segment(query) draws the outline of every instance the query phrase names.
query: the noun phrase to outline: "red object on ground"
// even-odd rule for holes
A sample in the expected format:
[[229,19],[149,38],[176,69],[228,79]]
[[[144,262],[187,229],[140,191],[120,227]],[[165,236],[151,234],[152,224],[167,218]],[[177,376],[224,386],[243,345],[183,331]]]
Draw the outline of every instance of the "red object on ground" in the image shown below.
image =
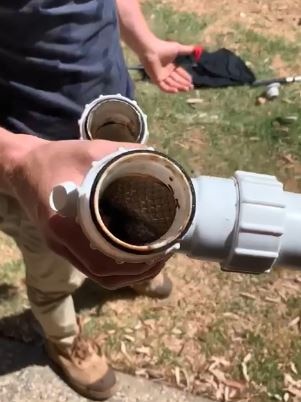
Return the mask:
[[196,46],[193,53],[194,58],[197,63],[200,59],[204,50],[203,47],[199,46]]

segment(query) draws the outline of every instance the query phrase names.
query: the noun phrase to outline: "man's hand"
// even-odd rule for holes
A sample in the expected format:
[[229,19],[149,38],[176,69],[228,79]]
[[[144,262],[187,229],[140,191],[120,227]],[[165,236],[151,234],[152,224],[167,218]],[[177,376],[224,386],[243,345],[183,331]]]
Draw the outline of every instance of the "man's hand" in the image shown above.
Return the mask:
[[175,57],[182,55],[190,55],[193,51],[195,47],[180,44],[176,42],[163,41],[155,37],[152,42],[148,44],[148,46],[144,53],[140,55],[140,60],[151,80],[163,91],[170,93],[176,93],[180,91],[188,91],[193,89],[192,78],[184,69],[174,64]]
[[158,85],[160,89],[166,92],[173,93],[181,91],[187,91],[193,88],[192,84],[192,80],[189,74],[182,68],[175,66],[174,61],[177,56],[182,55],[187,55],[192,54],[195,46],[188,46],[182,45],[176,42],[169,42],[158,39],[150,30],[142,12],[139,0],[116,0],[117,7],[119,18],[122,38],[129,47],[136,53],[143,65],[147,73],[153,82]]
[[81,229],[74,219],[58,216],[49,208],[49,196],[53,187],[59,183],[70,180],[77,184],[81,183],[93,161],[98,160],[114,152],[121,146],[128,147],[137,147],[137,144],[126,144],[100,140],[91,141],[68,141],[50,142],[26,135],[15,135],[9,134],[8,137],[13,137],[14,145],[23,144],[20,152],[12,151],[14,162],[9,171],[9,184],[10,190],[15,196],[46,240],[52,250],[66,259],[86,275],[100,283],[105,288],[113,289],[126,286],[156,276],[163,267],[164,263],[152,264],[117,264],[109,258],[96,250],[92,250],[88,241]]

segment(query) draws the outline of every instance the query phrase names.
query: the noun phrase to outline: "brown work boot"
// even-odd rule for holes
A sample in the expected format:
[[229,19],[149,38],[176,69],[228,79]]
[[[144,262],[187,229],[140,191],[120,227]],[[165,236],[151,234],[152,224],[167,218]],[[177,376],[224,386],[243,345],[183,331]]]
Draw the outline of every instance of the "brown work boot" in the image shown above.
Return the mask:
[[116,378],[113,370],[108,365],[105,358],[97,353],[98,349],[92,340],[86,339],[80,336],[77,336],[72,346],[67,348],[58,347],[55,343],[48,342],[46,348],[49,356],[63,372],[65,378],[71,387],[80,394],[87,398],[97,400],[104,400],[111,397],[114,393],[116,389]]
[[162,299],[167,298],[170,296],[172,289],[172,282],[166,273],[159,272],[161,273],[151,280],[145,281],[131,286],[134,291],[140,295],[142,295],[153,298],[158,298]]

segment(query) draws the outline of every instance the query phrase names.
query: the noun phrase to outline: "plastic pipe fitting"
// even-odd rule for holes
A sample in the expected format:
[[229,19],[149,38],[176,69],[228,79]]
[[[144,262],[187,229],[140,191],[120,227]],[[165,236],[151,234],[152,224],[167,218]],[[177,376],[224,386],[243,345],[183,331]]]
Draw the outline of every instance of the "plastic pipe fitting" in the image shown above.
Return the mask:
[[121,142],[128,142],[145,144],[148,140],[149,134],[148,132],[147,117],[138,105],[136,101],[131,100],[119,94],[113,95],[100,96],[89,104],[86,105],[79,121],[79,126],[81,139],[90,140],[100,139]]

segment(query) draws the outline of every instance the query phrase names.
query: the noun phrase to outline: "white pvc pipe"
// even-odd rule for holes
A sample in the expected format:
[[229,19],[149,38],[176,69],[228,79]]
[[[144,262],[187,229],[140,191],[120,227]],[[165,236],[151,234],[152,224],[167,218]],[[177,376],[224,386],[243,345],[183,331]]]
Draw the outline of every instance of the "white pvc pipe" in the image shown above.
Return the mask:
[[299,194],[288,192],[284,193],[286,208],[286,215],[285,217],[283,235],[281,241],[281,246],[279,252],[279,256],[275,265],[282,266],[280,265],[298,269],[301,269],[301,195]]
[[203,176],[193,179],[193,183],[196,195],[196,214],[191,226],[187,234],[182,241],[181,246],[181,250],[190,256],[195,257],[199,256],[204,259],[221,262],[227,257],[236,220],[237,214],[237,194],[234,181],[231,179]]
[[193,181],[196,193],[196,215],[191,229],[184,238],[180,250],[192,258],[212,260],[219,262],[224,270],[243,272],[260,273],[270,269],[278,255],[279,243],[279,232],[281,235],[284,210],[281,195],[283,191],[282,186],[275,177],[244,172],[236,172],[235,177],[228,179],[209,177],[199,177]]
[[[97,249],[119,262],[137,262],[153,260],[179,249],[180,241],[190,226],[195,212],[195,199],[194,190],[191,180],[176,163],[166,156],[152,150],[128,150],[121,148],[118,152],[94,163],[79,187],[73,183],[68,182],[60,184],[54,188],[50,196],[50,205],[53,210],[64,216],[73,216],[81,226],[83,231],[89,240],[92,248]],[[133,175],[139,175],[146,178],[151,177],[162,183],[171,192],[174,199],[174,219],[167,232],[152,242],[144,245],[132,244],[121,239],[111,232],[106,224],[106,216],[103,216],[99,206],[99,202],[106,189],[118,179],[130,177]],[[133,205],[136,199],[132,199]]]
[[115,95],[102,95],[85,106],[84,110],[79,121],[80,139],[88,140],[101,139],[122,142],[131,142],[144,144],[148,141],[149,134],[148,130],[147,117],[138,105],[136,101],[131,100],[119,94]]

